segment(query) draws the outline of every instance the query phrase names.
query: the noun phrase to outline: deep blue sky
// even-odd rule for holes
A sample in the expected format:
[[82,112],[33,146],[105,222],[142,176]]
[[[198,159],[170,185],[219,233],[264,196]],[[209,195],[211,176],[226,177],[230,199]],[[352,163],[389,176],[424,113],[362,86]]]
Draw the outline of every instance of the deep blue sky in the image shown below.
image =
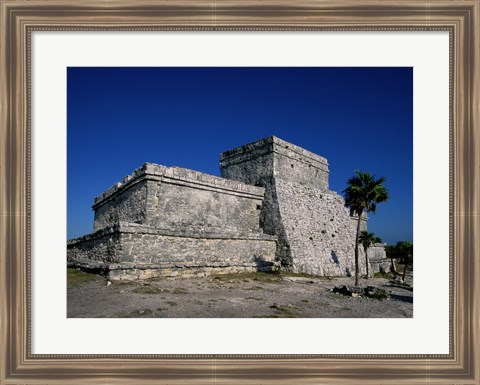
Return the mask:
[[327,158],[330,169],[330,189],[340,193],[346,186],[346,180],[357,170],[370,171],[377,176],[386,176],[391,199],[378,206],[377,215],[370,214],[369,230],[390,244],[413,238],[413,145],[413,68],[407,68],[189,68],[112,68],[68,67],[67,98],[67,222],[69,239],[91,232],[93,228],[93,198],[146,162],[188,168],[219,176],[219,153],[273,134]]

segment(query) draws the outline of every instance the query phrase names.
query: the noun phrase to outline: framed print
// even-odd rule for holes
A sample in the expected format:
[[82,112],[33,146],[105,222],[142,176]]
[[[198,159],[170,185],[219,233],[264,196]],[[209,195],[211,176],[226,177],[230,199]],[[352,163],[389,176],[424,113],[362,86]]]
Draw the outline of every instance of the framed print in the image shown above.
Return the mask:
[[[1,8],[1,169],[1,254],[0,383],[60,383],[479,383],[479,251],[478,131],[479,1],[256,1],[160,1],[66,2],[0,0]],[[409,199],[389,212],[387,223],[372,229],[402,228],[405,213],[415,242],[397,247],[414,247],[413,278],[407,277],[409,258],[399,258],[405,274],[384,281],[386,301],[368,297],[375,288],[349,293],[352,298],[333,293],[330,281],[347,283],[361,272],[368,277],[368,266],[384,280],[385,268],[352,246],[360,232],[362,211],[376,206],[349,207],[358,220],[353,226],[343,199],[355,203],[335,179],[347,157],[350,172],[372,160],[388,178],[391,202],[399,202],[399,191],[407,191]],[[200,272],[199,286],[162,286],[161,277],[178,275],[178,269]],[[94,231],[85,230],[80,212],[87,212],[94,197]],[[210,153],[221,154],[219,177],[203,163]],[[249,277],[250,269],[279,273],[263,281]],[[235,274],[243,280],[210,279],[211,271]],[[358,312],[353,304],[376,305],[378,313]],[[279,279],[289,283],[289,298],[275,289]],[[222,293],[218,298],[208,293],[207,281]],[[316,211],[332,216],[316,224]],[[71,203],[81,195],[88,203]],[[360,131],[369,140],[357,143]],[[382,209],[382,193],[375,202]],[[381,262],[391,264],[385,253]]]

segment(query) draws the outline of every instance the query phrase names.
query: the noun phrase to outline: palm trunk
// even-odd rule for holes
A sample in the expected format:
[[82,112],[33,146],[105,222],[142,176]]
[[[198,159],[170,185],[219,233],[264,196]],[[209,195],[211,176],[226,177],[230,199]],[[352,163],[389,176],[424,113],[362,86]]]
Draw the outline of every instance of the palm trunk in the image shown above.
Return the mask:
[[369,249],[365,248],[364,251],[365,251],[365,255],[366,269],[366,277],[369,278],[369,270],[368,257],[367,250]]
[[403,283],[405,283],[406,273],[408,265],[408,263],[409,262],[405,261],[404,269],[403,273],[402,278]]
[[391,259],[391,270],[394,276],[395,279],[397,273],[396,270],[394,262],[393,257],[389,258]]
[[361,221],[361,217],[362,213],[361,212],[358,216],[357,229],[356,233],[355,248],[355,286],[358,286],[359,282],[359,246],[358,248],[359,241],[359,237]]

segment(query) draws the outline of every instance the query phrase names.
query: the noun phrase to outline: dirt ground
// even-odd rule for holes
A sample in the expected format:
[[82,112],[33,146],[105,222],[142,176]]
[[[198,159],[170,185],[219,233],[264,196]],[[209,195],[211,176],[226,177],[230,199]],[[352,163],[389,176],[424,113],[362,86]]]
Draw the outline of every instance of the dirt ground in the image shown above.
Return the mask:
[[279,275],[263,273],[256,273],[188,278],[167,278],[130,282],[122,281],[109,283],[101,276],[68,269],[67,276],[67,318],[259,318],[407,318],[413,316],[413,288],[405,287],[383,278],[362,279],[360,283],[362,287],[373,286],[386,290],[390,298],[382,300],[359,297],[349,297],[331,292],[333,288],[340,285],[353,285],[354,278],[330,278],[288,274]]

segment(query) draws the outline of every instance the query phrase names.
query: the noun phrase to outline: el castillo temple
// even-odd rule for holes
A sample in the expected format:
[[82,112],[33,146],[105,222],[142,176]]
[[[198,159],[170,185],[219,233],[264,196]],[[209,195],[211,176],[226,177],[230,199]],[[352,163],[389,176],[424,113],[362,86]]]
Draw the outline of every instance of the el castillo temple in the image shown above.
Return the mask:
[[[357,217],[351,217],[342,196],[329,189],[329,167],[327,159],[273,136],[223,152],[220,156],[220,177],[183,168],[147,163],[95,198],[93,203],[94,217],[93,233],[67,241],[67,266],[104,274],[109,280],[127,280],[148,278],[260,271],[267,272],[281,270],[325,276],[349,276],[355,273],[354,252]],[[369,249],[370,272],[388,271],[390,264],[385,255],[384,244],[376,244]],[[365,258],[361,250],[360,271],[365,274]],[[368,221],[366,217],[361,226],[366,230]]]

